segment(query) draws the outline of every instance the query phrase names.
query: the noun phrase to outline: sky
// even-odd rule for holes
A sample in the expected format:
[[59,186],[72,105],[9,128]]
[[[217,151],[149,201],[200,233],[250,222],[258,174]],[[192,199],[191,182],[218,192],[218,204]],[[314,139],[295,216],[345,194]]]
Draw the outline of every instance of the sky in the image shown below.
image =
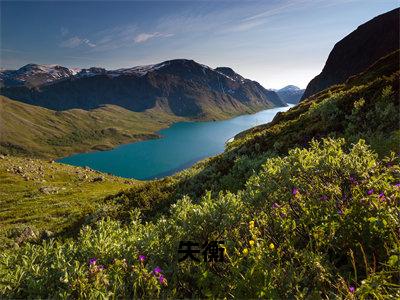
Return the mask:
[[228,66],[244,77],[260,82],[265,88],[280,88],[290,84],[305,88],[308,82],[321,71],[334,44],[368,20],[399,6],[398,0],[307,0],[221,1],[197,1],[193,0],[168,1],[0,1],[1,24],[0,31],[0,68],[17,69],[28,63],[55,64],[73,68],[86,68],[95,66],[113,69],[158,63],[166,60],[180,58],[191,59],[211,67]]

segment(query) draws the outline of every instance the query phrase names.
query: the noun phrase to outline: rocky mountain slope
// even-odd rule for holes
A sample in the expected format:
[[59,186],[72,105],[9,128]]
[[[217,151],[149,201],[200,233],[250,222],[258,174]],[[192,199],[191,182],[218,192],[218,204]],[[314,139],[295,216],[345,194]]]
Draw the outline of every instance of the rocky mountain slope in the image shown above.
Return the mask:
[[399,48],[399,39],[400,9],[398,8],[378,16],[363,24],[336,44],[332,50],[321,73],[310,81],[302,97],[304,99],[332,85],[342,83],[351,76],[359,73],[364,70],[380,58],[394,51]]
[[76,71],[68,68],[56,65],[51,65],[49,66],[45,65],[29,64],[24,66],[17,70],[4,70],[0,71],[0,86],[22,86],[33,87],[38,86],[50,83],[59,80],[74,76],[76,73]]
[[299,102],[305,90],[303,89],[301,89],[296,86],[292,85],[289,85],[285,87],[276,91],[280,98],[287,103],[296,104]]
[[[88,109],[97,108],[105,104],[117,105],[126,109],[139,112],[158,107],[164,111],[176,116],[196,118],[209,118],[215,117],[215,111],[226,112],[230,114],[236,114],[274,107],[287,105],[275,92],[266,89],[256,82],[242,77],[229,68],[221,68],[213,69],[192,60],[178,59],[154,65],[109,71],[99,68],[84,69],[71,76],[72,70],[65,69],[63,74],[57,73],[45,77],[41,75],[39,80],[36,75],[31,77],[22,70],[15,71],[17,75],[11,76],[10,71],[3,72],[3,82],[4,86],[1,90],[1,94],[26,103],[56,110],[63,110],[75,108]],[[12,80],[6,78],[13,78],[12,84],[7,84]]]

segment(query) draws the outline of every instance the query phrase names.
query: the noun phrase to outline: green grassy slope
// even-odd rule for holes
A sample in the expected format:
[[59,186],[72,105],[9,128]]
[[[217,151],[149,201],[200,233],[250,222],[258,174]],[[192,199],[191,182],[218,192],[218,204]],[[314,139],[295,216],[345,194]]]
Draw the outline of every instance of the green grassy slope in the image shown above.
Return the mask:
[[104,198],[109,195],[139,184],[139,182],[120,178],[101,173],[88,169],[69,166],[43,160],[9,156],[2,156],[0,162],[0,248],[12,246],[21,236],[25,230],[33,230],[37,238],[43,235],[46,230],[56,234],[71,230],[81,224],[89,213],[99,213],[108,206]]
[[1,134],[0,145],[0,152],[14,154],[22,154],[30,156],[49,157],[61,157],[76,152],[104,149],[108,149],[122,143],[132,142],[144,139],[159,137],[154,132],[166,127],[175,122],[183,119],[164,113],[158,109],[142,113],[133,112],[117,106],[107,106],[89,111],[76,109],[58,112],[8,99],[0,95]]

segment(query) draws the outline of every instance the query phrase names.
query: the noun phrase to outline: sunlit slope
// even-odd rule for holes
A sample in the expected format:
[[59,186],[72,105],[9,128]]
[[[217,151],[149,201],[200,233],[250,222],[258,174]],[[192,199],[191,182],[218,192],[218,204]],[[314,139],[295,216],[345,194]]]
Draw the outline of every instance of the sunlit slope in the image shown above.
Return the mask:
[[1,134],[0,147],[1,153],[19,154],[46,157],[61,157],[73,153],[93,150],[108,149],[122,143],[132,142],[145,139],[159,137],[154,132],[171,124],[181,119],[156,109],[151,111],[139,113],[130,111],[117,106],[109,105],[96,109],[87,111],[78,109],[74,109],[60,112],[39,107],[12,100],[4,96],[0,96]]
[[68,166],[50,161],[10,156],[0,157],[0,248],[9,247],[16,243],[31,239],[31,235],[24,237],[24,233],[34,232],[33,240],[38,240],[47,235],[46,231],[57,234],[77,228],[84,222],[88,214],[103,211],[107,205],[105,197],[140,183],[136,181],[124,179],[83,168]]

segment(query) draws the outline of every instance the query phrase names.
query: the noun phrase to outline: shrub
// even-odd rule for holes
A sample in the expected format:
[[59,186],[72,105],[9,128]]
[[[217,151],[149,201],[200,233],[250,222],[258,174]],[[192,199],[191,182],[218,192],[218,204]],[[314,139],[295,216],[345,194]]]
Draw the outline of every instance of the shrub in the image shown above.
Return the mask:
[[[27,297],[93,298],[122,297],[231,297],[273,298],[314,297],[399,297],[399,226],[400,173],[399,160],[394,154],[380,161],[362,139],[347,151],[344,140],[325,139],[322,143],[313,141],[309,149],[292,149],[287,156],[267,159],[259,172],[251,176],[243,190],[232,193],[207,194],[196,201],[186,196],[171,206],[169,214],[151,222],[143,222],[139,210],[132,211],[130,224],[125,225],[109,219],[102,220],[90,227],[85,225],[77,238],[64,241],[47,241],[40,245],[28,245],[17,250],[4,252],[0,258],[1,296],[14,298]],[[187,260],[179,263],[177,249],[181,240],[191,240],[204,244],[213,240],[224,240],[224,262],[198,262]]]

